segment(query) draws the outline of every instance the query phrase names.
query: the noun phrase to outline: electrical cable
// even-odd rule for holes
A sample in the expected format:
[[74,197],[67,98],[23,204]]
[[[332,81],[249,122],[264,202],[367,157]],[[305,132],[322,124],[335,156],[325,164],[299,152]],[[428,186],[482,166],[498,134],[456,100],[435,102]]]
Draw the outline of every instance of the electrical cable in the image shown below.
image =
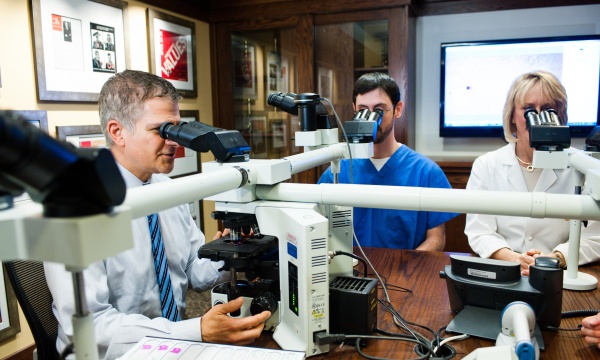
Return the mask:
[[[417,340],[411,336],[402,334],[393,334],[393,336],[360,335],[331,334],[320,333],[316,334],[316,343],[320,345],[329,344],[333,342],[342,342],[349,339],[356,339],[357,343],[356,344],[357,350],[360,355],[368,359],[381,360],[388,360],[385,358],[373,357],[362,352],[360,345],[360,341],[363,339],[388,340],[399,341],[407,341],[416,343],[422,345],[420,341]],[[425,357],[422,356],[417,359],[426,359],[429,357],[428,353]]]
[[447,338],[442,341],[433,349],[433,353],[436,354],[438,349],[439,348],[443,347],[445,344],[451,341],[458,340],[463,340],[469,338],[469,335],[467,334],[461,334],[463,335],[458,335]]
[[565,311],[561,313],[561,318],[582,317],[592,316],[598,314],[600,310],[592,309],[579,309],[581,310],[577,310]]
[[[408,327],[407,323],[425,328],[433,333],[434,331],[424,326],[412,323],[406,321],[389,302],[384,302],[384,300],[378,300],[393,316],[395,320],[395,324],[400,327],[409,332],[413,337],[422,347],[426,349],[428,353],[433,354],[433,351],[428,340],[424,336],[417,332],[415,332]],[[386,334],[393,335],[398,335],[382,330],[378,329],[379,332]]]
[[73,343],[69,343],[63,350],[60,354],[58,359],[65,360],[69,355],[74,353],[74,345]]
[[356,259],[362,263],[364,271],[364,277],[368,276],[367,275],[368,269],[366,261],[361,257],[358,256],[354,254],[339,250],[335,250],[334,253],[334,255],[343,255],[348,256],[352,258]]
[[582,327],[582,326],[580,323],[577,327],[573,328],[565,328],[548,326],[545,330],[554,331],[580,331]]

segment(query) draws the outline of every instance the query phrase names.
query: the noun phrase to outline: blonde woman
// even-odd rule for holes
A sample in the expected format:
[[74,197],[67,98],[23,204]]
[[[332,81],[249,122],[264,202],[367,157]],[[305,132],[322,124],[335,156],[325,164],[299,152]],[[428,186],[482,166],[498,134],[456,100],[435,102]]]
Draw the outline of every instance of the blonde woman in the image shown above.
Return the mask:
[[[564,87],[554,75],[545,71],[538,71],[524,74],[516,79],[509,90],[503,113],[503,122],[504,134],[508,144],[501,148],[483,155],[475,160],[467,186],[468,190],[482,190],[573,194],[576,185],[580,184],[582,175],[574,170],[537,169],[532,166],[533,153],[534,149],[530,147],[529,136],[524,115],[526,108],[534,108],[539,112],[553,108],[563,123],[567,123],[567,95]],[[488,258],[519,262],[523,275],[529,275],[529,266],[534,263],[536,257],[541,255],[556,257],[561,267],[566,267],[568,252],[569,220],[559,219],[538,219],[523,217],[467,214],[465,232],[472,250],[484,258]],[[598,222],[590,222],[586,228],[582,228],[579,263],[587,263],[600,259],[600,234]]]

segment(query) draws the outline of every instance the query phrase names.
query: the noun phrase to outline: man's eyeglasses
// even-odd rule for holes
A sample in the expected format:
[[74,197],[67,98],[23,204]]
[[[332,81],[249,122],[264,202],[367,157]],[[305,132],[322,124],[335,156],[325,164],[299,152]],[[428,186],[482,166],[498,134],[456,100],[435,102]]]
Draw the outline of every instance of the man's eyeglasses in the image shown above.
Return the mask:
[[386,109],[381,106],[377,106],[374,108],[372,110],[366,107],[359,107],[357,111],[368,110],[372,112],[378,112],[382,114],[381,117],[385,116],[386,113],[394,108],[393,104],[389,109]]

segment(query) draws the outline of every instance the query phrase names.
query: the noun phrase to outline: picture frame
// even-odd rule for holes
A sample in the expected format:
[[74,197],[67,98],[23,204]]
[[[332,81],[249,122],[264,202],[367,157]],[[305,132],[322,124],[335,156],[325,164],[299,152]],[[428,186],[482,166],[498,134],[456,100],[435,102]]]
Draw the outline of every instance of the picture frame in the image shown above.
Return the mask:
[[266,139],[267,135],[267,117],[263,115],[248,116],[248,121],[250,125],[249,139],[249,143],[251,150],[251,158],[256,159],[267,158],[267,143]]
[[18,310],[18,303],[15,292],[4,270],[3,264],[0,268],[0,342],[13,337],[21,331]]
[[256,100],[257,96],[257,86],[255,45],[247,40],[233,36],[232,39],[232,52],[234,64],[234,86],[233,91],[235,99],[247,99]]
[[282,77],[282,59],[280,54],[273,52],[269,52],[267,55],[267,60],[265,63],[266,67],[265,71],[266,77],[266,85],[265,87],[267,93],[265,97],[267,100],[270,93],[276,93],[281,91]]
[[318,88],[319,94],[322,98],[326,98],[333,102],[332,95],[333,97],[333,70],[323,67],[318,67]]
[[43,110],[8,110],[15,113],[22,119],[39,128],[45,132],[48,133],[47,111]]
[[80,126],[56,126],[56,135],[57,139],[68,142],[79,148],[102,147],[106,147],[106,142],[100,125],[84,125]]
[[198,93],[196,81],[196,54],[195,45],[196,39],[194,22],[183,19],[148,8],[147,13],[150,68],[152,73],[161,77],[171,82],[183,97],[197,97]]
[[37,90],[38,101],[87,102],[97,102],[101,88],[109,77],[127,68],[128,41],[126,31],[127,3],[119,0],[99,0],[91,1],[69,0],[30,0],[33,33]]
[[288,137],[287,132],[288,128],[287,123],[284,119],[273,119],[270,123],[271,143],[270,147],[275,150],[282,149],[286,148],[288,144]]

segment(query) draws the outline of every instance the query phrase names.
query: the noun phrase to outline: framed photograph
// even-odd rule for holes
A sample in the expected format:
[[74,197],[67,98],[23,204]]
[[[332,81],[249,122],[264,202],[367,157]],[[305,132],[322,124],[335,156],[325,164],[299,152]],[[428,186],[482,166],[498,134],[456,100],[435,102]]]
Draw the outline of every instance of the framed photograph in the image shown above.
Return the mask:
[[22,119],[39,128],[48,134],[47,112],[43,110],[11,110],[15,113]]
[[266,125],[266,116],[260,115],[262,116],[250,116],[248,119],[250,126],[250,139],[249,144],[251,148],[251,158],[258,159],[267,158],[267,151],[266,134],[267,130]]
[[274,149],[282,149],[287,147],[287,124],[285,120],[280,119],[276,119],[271,121],[270,125],[271,137],[271,147]]
[[147,12],[150,67],[152,73],[158,75],[171,82],[180,93],[185,97],[198,97],[196,81],[195,24],[196,23],[150,9]]
[[88,102],[97,102],[101,88],[108,78],[117,72],[126,69],[126,57],[127,45],[124,21],[126,17],[127,2],[117,0],[98,0],[92,1],[70,0],[31,0],[32,18],[34,41],[38,99],[42,101]]
[[85,126],[57,126],[56,129],[57,138],[70,143],[79,148],[91,148],[106,147],[106,142],[100,125],[89,125]]
[[281,55],[277,53],[273,52],[269,52],[267,55],[265,74],[267,75],[267,83],[266,87],[267,91],[267,99],[269,94],[279,92],[281,88],[281,82],[282,78],[281,73],[282,66]]
[[239,99],[256,99],[257,95],[256,82],[256,69],[255,46],[244,39],[233,37],[232,40],[232,54],[234,62],[234,98]]
[[324,67],[318,67],[318,85],[319,95],[324,98],[326,98],[333,102],[332,95],[333,97],[333,71]]
[[0,265],[0,342],[1,342],[14,336],[21,331],[19,319],[17,298],[10,282],[4,271],[4,267]]

